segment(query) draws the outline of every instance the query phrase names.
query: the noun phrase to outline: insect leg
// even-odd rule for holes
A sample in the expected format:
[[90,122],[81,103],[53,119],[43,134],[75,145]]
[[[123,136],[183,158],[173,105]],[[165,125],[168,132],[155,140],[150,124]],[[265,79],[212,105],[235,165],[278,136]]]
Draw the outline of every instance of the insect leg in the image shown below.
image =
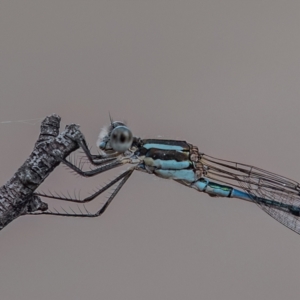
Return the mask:
[[119,160],[119,159],[112,162],[104,165],[100,167],[93,170],[88,171],[84,171],[79,168],[70,162],[65,159],[61,158],[60,157],[60,161],[67,166],[80,175],[84,177],[91,177],[101,173],[117,167],[129,162],[129,160],[127,159]]
[[[87,214],[75,214],[77,213],[70,214],[66,211],[64,209],[65,213],[61,213],[57,211],[55,212],[48,211],[44,211],[39,213],[33,213],[33,215],[52,215],[59,216],[78,217],[89,217],[89,218],[93,217],[97,217],[103,214],[104,212],[115,197],[120,190],[124,185],[131,175],[133,173],[134,169],[130,169],[132,170],[127,171],[122,174],[123,176],[121,180],[113,192],[102,207],[95,213],[94,214],[90,213],[86,210]],[[107,190],[107,188],[109,187],[105,186]],[[120,177],[119,175],[119,179],[120,181]]]
[[84,139],[79,141],[78,142],[79,146],[81,147],[88,159],[91,164],[96,165],[101,165],[110,161],[112,161],[116,160],[116,156],[120,154],[116,153],[110,154],[103,156],[105,155],[95,155],[91,154],[91,153],[85,140]]
[[65,201],[69,202],[82,203],[86,203],[91,201],[101,194],[114,185],[122,179],[128,175],[132,173],[132,170],[128,170],[121,174],[97,191],[91,195],[83,199],[79,199],[73,198],[70,196],[67,197],[63,195],[61,197],[59,194],[55,194],[57,195],[51,193],[50,195],[40,192],[38,192],[34,193],[34,195],[47,198]]

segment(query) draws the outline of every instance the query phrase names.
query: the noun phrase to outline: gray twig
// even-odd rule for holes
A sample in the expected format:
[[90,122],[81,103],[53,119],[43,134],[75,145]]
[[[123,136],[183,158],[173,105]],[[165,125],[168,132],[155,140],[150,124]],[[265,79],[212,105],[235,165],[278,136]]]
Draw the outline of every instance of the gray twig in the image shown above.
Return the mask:
[[48,209],[47,204],[41,201],[40,197],[33,193],[38,187],[55,168],[60,164],[61,160],[65,158],[80,147],[78,142],[85,138],[79,130],[79,126],[75,124],[68,125],[63,132],[59,133],[60,123],[61,118],[57,114],[53,114],[43,119],[41,126],[41,132],[32,152],[29,157],[8,182],[0,188],[0,231],[9,223],[18,217],[25,214],[40,210],[44,211]]

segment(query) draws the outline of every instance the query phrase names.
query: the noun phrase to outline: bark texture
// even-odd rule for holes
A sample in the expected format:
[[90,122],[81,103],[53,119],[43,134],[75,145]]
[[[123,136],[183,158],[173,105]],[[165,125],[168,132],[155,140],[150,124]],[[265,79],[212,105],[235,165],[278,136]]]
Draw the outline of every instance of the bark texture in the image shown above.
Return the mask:
[[58,115],[54,114],[45,118],[41,125],[41,132],[32,152],[29,157],[8,182],[0,188],[0,231],[9,223],[21,215],[38,210],[47,210],[48,206],[38,196],[34,195],[34,191],[59,164],[61,158],[65,158],[72,152],[79,148],[78,143],[83,137],[78,125],[74,124],[66,126],[65,130],[59,134],[60,122],[61,119]]

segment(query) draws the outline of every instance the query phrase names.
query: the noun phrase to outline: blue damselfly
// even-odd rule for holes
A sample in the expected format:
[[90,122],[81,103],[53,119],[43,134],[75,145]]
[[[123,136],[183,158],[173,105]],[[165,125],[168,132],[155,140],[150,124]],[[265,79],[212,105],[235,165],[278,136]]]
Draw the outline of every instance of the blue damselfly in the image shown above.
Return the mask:
[[37,195],[67,201],[81,203],[89,202],[109,188],[118,184],[102,208],[94,214],[88,212],[79,214],[74,213],[45,211],[38,214],[57,215],[79,217],[96,217],[102,214],[134,171],[140,171],[155,175],[162,178],[174,180],[181,184],[207,194],[212,197],[224,197],[235,198],[255,203],[268,214],[287,227],[300,234],[300,187],[298,182],[253,166],[215,158],[200,152],[197,147],[184,141],[153,139],[141,139],[133,136],[131,131],[124,123],[111,121],[110,125],[101,131],[98,142],[98,146],[102,151],[100,155],[91,155],[83,138],[81,145],[91,164],[101,166],[91,171],[83,171],[67,160],[62,160],[63,163],[82,176],[89,177],[126,164],[131,165],[130,168],[92,195],[84,199],[74,199],[70,197],[37,193]]

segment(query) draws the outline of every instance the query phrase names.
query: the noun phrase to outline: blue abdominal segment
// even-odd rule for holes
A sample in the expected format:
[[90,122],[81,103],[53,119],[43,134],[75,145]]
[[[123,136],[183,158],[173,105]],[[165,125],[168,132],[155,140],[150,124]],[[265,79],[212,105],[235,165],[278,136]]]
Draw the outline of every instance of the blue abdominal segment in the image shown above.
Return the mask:
[[232,187],[213,182],[211,182],[208,178],[202,177],[200,179],[193,183],[191,187],[195,188],[196,190],[201,191],[207,193],[212,196],[219,197],[225,197],[236,198],[248,201],[257,201],[268,204],[272,204],[272,201],[270,201],[266,199],[258,198],[255,196],[245,192],[239,190]]
[[236,189],[232,189],[231,197],[234,198],[236,198],[248,201],[254,201],[256,197],[253,195],[251,195],[249,194]]
[[233,188],[229,186],[222,185],[217,183],[211,182],[206,178],[203,177],[201,178],[192,184],[192,187],[199,191],[201,191],[207,193],[212,196],[221,197],[231,197],[231,194],[233,190]]

